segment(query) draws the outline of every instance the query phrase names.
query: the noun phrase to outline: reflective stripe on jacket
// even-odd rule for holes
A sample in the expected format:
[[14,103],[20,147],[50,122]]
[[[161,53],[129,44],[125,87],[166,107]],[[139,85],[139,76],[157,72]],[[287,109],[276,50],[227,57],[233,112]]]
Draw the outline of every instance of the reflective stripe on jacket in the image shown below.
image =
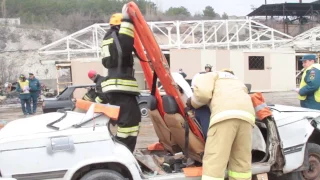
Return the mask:
[[198,108],[204,105],[209,105],[211,112],[210,124],[209,128],[216,123],[229,119],[235,118],[245,120],[254,126],[255,120],[255,112],[252,101],[247,88],[244,83],[235,76],[230,73],[226,72],[209,72],[204,74],[199,74],[195,80],[194,87],[194,93],[191,99],[191,103],[194,108]]
[[102,103],[103,101],[98,95],[95,99],[95,102],[98,103]]
[[136,80],[132,80],[116,79],[109,79],[101,83],[102,91],[102,92],[106,93],[107,92],[128,92],[136,94],[140,94],[140,90],[139,90],[137,81]]
[[134,27],[131,19],[123,19],[118,33],[117,29],[112,29],[108,31],[102,43],[102,57],[103,55],[102,64],[109,70],[108,75],[106,79],[101,83],[102,92],[105,93],[115,92],[126,93],[135,95],[139,95],[140,93],[136,79],[134,77],[133,73],[128,73],[115,71],[113,70],[118,69],[118,50],[117,50],[114,37],[113,38],[112,33],[117,32],[117,36],[121,47],[122,53],[122,60],[121,69],[129,69],[133,70],[133,57],[132,53],[134,49],[133,45],[134,43]]
[[124,19],[121,21],[123,21],[121,25],[119,30],[114,27],[111,28],[106,34],[102,42],[101,48],[102,50],[101,54],[102,56],[102,63],[106,69],[114,68],[118,68],[118,51],[116,47],[115,41],[112,35],[113,34],[115,33],[119,41],[121,47],[122,53],[122,67],[130,67],[132,68],[134,63],[132,62],[134,61],[132,53],[134,49],[133,45],[134,41],[133,37],[134,28],[133,24],[131,20]]
[[271,111],[265,102],[263,95],[259,92],[260,93],[255,93],[251,95],[252,102],[254,106],[255,110],[256,116],[259,120],[262,120],[266,118],[267,117],[272,116],[272,112]]
[[299,94],[298,99],[303,101],[306,100],[308,95],[310,96],[314,96],[314,98],[316,102],[320,102],[320,87],[319,89],[320,83],[320,64],[313,64],[304,71],[300,84],[300,90]]

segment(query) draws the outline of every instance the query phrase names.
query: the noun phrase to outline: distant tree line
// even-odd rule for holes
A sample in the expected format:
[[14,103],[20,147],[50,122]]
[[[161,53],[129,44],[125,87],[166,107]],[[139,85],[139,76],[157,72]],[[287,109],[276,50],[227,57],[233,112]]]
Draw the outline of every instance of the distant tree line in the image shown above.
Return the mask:
[[[107,22],[111,14],[115,12],[121,12],[123,4],[129,2],[129,0],[1,0],[1,7],[0,11],[3,18],[11,18],[20,17],[23,24],[34,25],[40,25],[46,27],[54,27],[62,30],[75,31],[95,23],[100,23]],[[142,12],[145,16],[147,20],[159,21],[164,20],[175,20],[198,19],[228,19],[228,15],[224,12],[221,16],[215,12],[213,7],[207,6],[202,12],[192,15],[186,7],[171,7],[164,11],[159,10],[155,3],[148,0],[134,0]]]

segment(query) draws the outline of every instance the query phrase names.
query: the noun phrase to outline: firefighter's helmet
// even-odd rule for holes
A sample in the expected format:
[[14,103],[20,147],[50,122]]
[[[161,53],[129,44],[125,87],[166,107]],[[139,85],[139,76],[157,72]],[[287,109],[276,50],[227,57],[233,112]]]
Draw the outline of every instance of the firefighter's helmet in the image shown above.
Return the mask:
[[109,22],[110,25],[120,25],[123,17],[124,16],[120,13],[116,13],[112,15]]
[[206,64],[205,68],[210,68],[211,70],[212,66],[210,64]]
[[25,77],[24,74],[20,74],[19,78],[24,78]]

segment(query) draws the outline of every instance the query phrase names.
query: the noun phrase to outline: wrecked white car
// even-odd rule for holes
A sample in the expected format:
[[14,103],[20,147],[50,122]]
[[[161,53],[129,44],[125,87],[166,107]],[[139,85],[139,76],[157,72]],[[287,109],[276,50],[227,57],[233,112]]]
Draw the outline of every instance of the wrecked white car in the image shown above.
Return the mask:
[[[173,98],[169,96],[163,96],[163,102],[164,106],[170,107],[170,112],[165,107],[165,120],[162,119],[155,105],[155,97],[150,103],[150,115],[160,141],[167,151],[159,152],[151,152],[147,150],[139,151],[134,155],[123,145],[116,141],[108,127],[110,118],[101,113],[93,113],[93,104],[88,112],[84,113],[70,111],[49,113],[13,121],[6,125],[0,132],[0,170],[2,178],[13,178],[19,180],[43,180],[48,179],[85,180],[104,179],[112,180],[129,179],[133,180],[148,179],[201,179],[200,176],[190,177],[183,173],[183,168],[189,164],[178,158],[171,162],[170,169],[164,169],[161,163],[156,163],[157,167],[145,168],[141,160],[154,160],[154,156],[169,159],[177,153],[182,152],[184,141],[183,117],[178,112]],[[268,117],[262,121],[257,120],[254,130],[253,147],[252,151],[253,159],[252,174],[268,173],[282,176],[277,178],[287,178],[291,180],[316,180],[320,174],[320,156],[319,135],[320,111],[280,105],[269,105],[274,117]],[[188,153],[193,167],[200,166],[204,147],[194,135],[190,132]],[[174,141],[179,135],[180,141]],[[163,128],[165,121],[168,126]],[[172,141],[167,141],[169,136]],[[152,172],[150,169],[158,169]]]

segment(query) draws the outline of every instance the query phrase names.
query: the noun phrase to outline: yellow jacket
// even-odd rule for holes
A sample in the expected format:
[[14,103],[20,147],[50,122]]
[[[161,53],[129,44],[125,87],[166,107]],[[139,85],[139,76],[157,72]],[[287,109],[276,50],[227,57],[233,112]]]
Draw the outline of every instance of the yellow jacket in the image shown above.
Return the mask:
[[248,93],[248,90],[244,83],[231,73],[225,72],[209,72],[211,73],[200,74],[198,78],[196,78],[194,85],[194,92],[191,98],[191,103],[194,108],[198,108],[204,105],[209,105],[211,112],[210,123],[209,127],[219,122],[229,119],[241,119],[246,121],[253,125],[254,125],[255,121],[255,112],[251,98]]

